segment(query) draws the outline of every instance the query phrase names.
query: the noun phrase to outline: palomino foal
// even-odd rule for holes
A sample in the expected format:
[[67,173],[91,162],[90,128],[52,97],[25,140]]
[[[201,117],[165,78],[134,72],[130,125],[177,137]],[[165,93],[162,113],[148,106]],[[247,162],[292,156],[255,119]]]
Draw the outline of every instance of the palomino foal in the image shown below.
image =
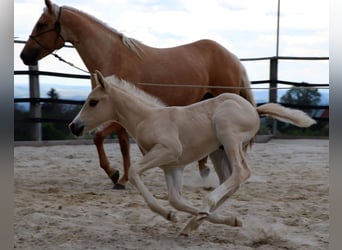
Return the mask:
[[[242,225],[238,218],[231,216],[222,216],[213,212],[238,189],[239,185],[250,176],[250,171],[245,158],[246,149],[259,129],[259,114],[265,114],[294,124],[303,127],[309,126],[315,122],[303,112],[296,110],[291,110],[276,104],[266,104],[256,108],[250,103],[239,95],[226,93],[205,101],[182,107],[164,107],[154,98],[130,84],[113,76],[104,78],[99,71],[91,79],[96,86],[90,94],[81,110],[70,125],[72,133],[79,136],[94,129],[101,124],[109,120],[115,120],[124,127],[136,140],[143,153],[142,159],[132,166],[129,171],[129,181],[139,190],[151,209],[165,218],[173,222],[177,221],[175,213],[163,207],[146,187],[141,178],[141,174],[145,171],[157,167],[163,169],[166,179],[168,191],[168,198],[171,205],[178,210],[189,213],[194,216],[183,229],[182,234],[187,235],[199,226],[203,219],[216,223],[238,226]],[[219,179],[220,185],[207,195],[201,208],[197,208],[184,201],[182,197],[183,171],[186,165],[207,155],[210,156]]]

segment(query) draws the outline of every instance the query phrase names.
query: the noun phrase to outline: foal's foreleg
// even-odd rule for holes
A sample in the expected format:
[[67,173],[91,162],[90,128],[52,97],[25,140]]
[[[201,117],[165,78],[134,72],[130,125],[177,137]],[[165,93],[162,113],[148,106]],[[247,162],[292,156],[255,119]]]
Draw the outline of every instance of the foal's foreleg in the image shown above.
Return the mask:
[[186,212],[194,215],[198,214],[200,210],[192,206],[185,201],[182,196],[183,178],[183,176],[184,166],[179,166],[181,167],[165,168],[164,170],[168,191],[168,198],[171,205],[178,210]]
[[[101,168],[103,169],[114,184],[114,188],[119,189],[123,189],[128,179],[128,170],[130,165],[129,146],[128,134],[120,125],[114,122],[111,122],[103,129],[97,132],[94,137],[93,140],[97,150],[99,158]],[[118,133],[119,141],[122,154],[123,157],[124,173],[123,177],[118,181],[119,177],[119,170],[110,167],[110,164],[107,157],[103,146],[104,140],[107,136],[114,132]]]
[[177,150],[173,150],[162,145],[157,144],[148,152],[143,156],[142,160],[137,163],[130,168],[128,177],[130,182],[138,189],[148,205],[152,211],[159,214],[168,220],[175,222],[177,221],[175,214],[175,212],[166,209],[160,205],[158,201],[153,195],[147,188],[143,182],[141,178],[141,174],[145,171],[154,167],[167,165],[171,162],[175,161],[179,155]]

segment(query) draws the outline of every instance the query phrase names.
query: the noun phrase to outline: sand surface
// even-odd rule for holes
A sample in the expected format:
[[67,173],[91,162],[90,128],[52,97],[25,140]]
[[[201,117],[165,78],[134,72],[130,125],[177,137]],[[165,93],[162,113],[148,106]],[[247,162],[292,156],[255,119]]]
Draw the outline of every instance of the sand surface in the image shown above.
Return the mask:
[[[237,215],[243,222],[243,228],[235,228],[224,225],[216,225],[205,221],[200,228],[187,238],[178,236],[189,216],[183,212],[178,213],[179,222],[171,223],[150,210],[141,196],[131,184],[127,185],[126,190],[113,190],[111,182],[99,166],[95,145],[66,145],[37,147],[25,146],[16,146],[14,150],[14,183],[15,187],[14,202],[15,206],[14,217],[14,240],[16,249],[159,249],[231,249],[295,249],[328,250],[329,208],[329,184],[328,180],[329,166],[329,140],[284,140],[274,139],[266,143],[256,143],[248,154],[248,162],[252,171],[252,175],[229,200],[222,205],[218,212],[224,215]],[[204,180],[199,175],[195,162],[186,168],[184,180],[184,197],[196,206],[200,205],[204,196],[219,183],[210,162],[211,172],[208,178]],[[160,169],[155,168],[144,174],[143,179],[148,187],[162,204],[169,207],[163,173]],[[122,169],[122,162],[118,144],[105,144],[112,166]],[[136,144],[131,144],[132,163],[137,161],[141,156]]]

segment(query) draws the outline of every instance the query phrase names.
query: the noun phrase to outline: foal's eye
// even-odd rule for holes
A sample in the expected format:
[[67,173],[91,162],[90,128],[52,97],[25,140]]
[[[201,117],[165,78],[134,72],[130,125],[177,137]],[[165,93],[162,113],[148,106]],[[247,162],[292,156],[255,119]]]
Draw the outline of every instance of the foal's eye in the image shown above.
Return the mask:
[[98,101],[99,100],[91,100],[90,99],[89,104],[91,107],[95,107],[97,105]]

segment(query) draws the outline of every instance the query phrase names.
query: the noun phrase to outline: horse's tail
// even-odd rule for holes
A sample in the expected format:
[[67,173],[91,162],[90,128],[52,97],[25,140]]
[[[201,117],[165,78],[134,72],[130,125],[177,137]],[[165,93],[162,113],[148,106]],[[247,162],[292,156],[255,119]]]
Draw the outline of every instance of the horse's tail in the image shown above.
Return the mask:
[[251,84],[248,77],[245,67],[244,67],[241,62],[240,65],[242,73],[241,86],[240,96],[241,96],[251,103],[254,106],[256,106],[255,99],[254,101],[254,96],[251,88]]
[[270,116],[278,120],[285,122],[290,123],[299,127],[308,127],[316,123],[316,121],[314,120],[308,115],[304,112],[299,110],[287,108],[275,103],[269,103],[260,106],[256,108],[257,112],[261,115],[265,115]]

